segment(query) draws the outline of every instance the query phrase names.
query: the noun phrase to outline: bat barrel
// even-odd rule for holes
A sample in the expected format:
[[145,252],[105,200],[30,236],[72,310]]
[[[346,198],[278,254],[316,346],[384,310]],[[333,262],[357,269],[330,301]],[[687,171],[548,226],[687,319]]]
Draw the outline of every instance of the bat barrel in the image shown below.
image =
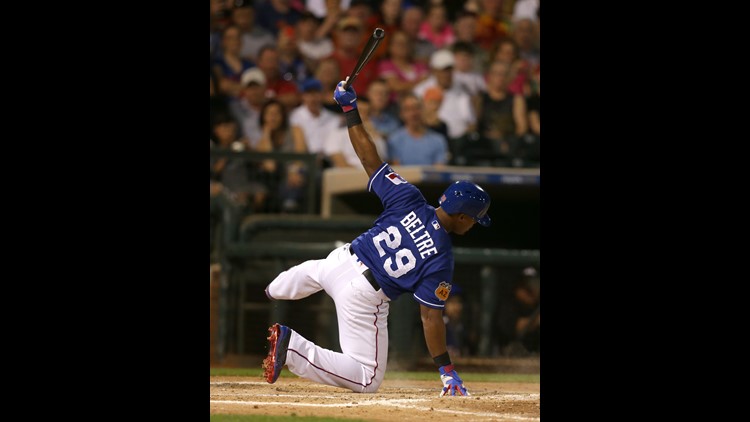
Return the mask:
[[384,29],[380,28],[376,28],[360,56],[351,74],[350,74],[348,82],[344,84],[344,89],[348,89],[354,81],[362,69],[367,63],[372,55],[372,54],[384,37],[385,33]]

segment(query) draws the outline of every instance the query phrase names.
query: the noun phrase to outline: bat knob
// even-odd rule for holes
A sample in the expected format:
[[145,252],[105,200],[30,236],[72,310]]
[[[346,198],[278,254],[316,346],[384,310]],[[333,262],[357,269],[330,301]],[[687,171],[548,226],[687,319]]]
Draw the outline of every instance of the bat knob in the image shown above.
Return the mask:
[[381,28],[376,28],[373,33],[373,36],[378,39],[383,38],[385,34],[385,30]]

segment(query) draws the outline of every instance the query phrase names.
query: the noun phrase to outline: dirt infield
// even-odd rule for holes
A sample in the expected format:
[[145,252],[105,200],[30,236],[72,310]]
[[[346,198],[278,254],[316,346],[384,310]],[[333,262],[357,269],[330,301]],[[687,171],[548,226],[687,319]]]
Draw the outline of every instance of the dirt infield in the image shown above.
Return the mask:
[[438,397],[441,385],[439,379],[432,381],[385,380],[376,394],[356,394],[344,389],[316,384],[301,378],[280,378],[275,384],[271,385],[256,377],[215,376],[210,378],[210,414],[274,415],[321,416],[392,422],[396,419],[407,421],[455,421],[456,416],[466,420],[499,421],[540,421],[540,383],[499,383],[479,382],[467,383],[471,397]]

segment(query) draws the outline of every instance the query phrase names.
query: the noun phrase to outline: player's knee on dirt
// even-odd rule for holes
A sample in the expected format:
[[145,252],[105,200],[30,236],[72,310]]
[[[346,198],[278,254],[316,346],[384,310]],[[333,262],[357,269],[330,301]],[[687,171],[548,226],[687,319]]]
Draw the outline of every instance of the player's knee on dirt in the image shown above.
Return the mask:
[[362,393],[373,393],[377,392],[382,382],[382,380],[373,380],[373,383],[368,386],[364,387],[361,392]]

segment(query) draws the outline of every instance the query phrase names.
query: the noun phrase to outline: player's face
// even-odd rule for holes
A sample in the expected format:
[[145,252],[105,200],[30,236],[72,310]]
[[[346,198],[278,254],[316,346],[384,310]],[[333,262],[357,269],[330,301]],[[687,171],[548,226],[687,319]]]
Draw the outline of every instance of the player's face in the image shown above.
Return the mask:
[[473,227],[476,222],[473,218],[466,214],[459,214],[458,221],[454,230],[455,233],[462,235],[469,231]]

